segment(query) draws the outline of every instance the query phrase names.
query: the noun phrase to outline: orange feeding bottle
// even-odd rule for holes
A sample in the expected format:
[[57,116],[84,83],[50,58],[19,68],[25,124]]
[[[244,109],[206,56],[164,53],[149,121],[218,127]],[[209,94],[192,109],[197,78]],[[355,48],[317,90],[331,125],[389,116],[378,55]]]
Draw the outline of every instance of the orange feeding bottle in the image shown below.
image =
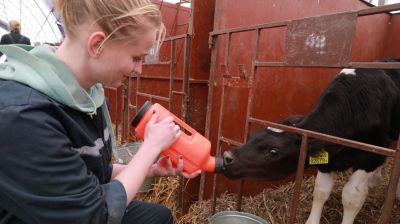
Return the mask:
[[173,164],[176,166],[179,158],[182,154],[184,161],[184,165],[183,170],[188,173],[192,173],[195,171],[200,169],[207,172],[221,172],[222,164],[222,158],[210,156],[211,145],[210,141],[196,131],[165,108],[157,103],[153,104],[149,101],[146,102],[138,111],[131,124],[135,129],[136,136],[143,140],[144,138],[144,130],[154,111],[157,111],[157,123],[170,115],[174,118],[174,122],[180,126],[182,132],[179,138],[167,149],[161,152],[162,155],[170,157]]

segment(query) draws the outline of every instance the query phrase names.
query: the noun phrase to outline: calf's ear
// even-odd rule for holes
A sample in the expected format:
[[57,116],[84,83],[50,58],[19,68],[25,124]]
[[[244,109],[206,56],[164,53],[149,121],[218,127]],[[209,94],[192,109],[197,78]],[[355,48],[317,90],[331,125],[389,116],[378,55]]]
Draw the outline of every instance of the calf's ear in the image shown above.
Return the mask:
[[285,125],[292,126],[296,127],[305,117],[306,116],[301,115],[293,115],[286,119],[280,122],[280,123]]
[[309,155],[313,155],[319,153],[325,146],[326,143],[328,143],[317,139],[309,139],[308,149],[308,153]]
[[308,154],[310,155],[314,155],[319,153],[320,151],[324,150],[328,152],[329,152],[330,157],[331,156],[335,155],[346,148],[347,147],[343,146],[328,142],[316,139],[310,139],[309,142]]

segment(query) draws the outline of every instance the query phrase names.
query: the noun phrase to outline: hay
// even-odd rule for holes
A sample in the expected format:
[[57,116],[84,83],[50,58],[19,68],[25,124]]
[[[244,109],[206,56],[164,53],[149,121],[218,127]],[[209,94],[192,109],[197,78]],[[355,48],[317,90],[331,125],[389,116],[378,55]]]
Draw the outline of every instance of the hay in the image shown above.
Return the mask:
[[148,192],[142,193],[138,193],[135,198],[135,200],[139,200],[157,204],[161,204],[165,206],[170,209],[174,217],[174,220],[178,220],[178,217],[180,213],[178,203],[179,196],[178,192],[180,180],[180,178],[176,177],[165,177],[161,178],[157,178],[155,182],[152,186],[152,189]]
[[[138,193],[136,199],[158,204],[162,204],[171,210],[177,224],[206,224],[212,215],[212,200],[208,200],[194,203],[190,208],[187,214],[181,216],[178,203],[180,178],[176,177],[167,177],[165,178],[157,178],[150,191],[146,193]],[[285,224],[289,218],[290,206],[290,201],[294,186],[294,182],[290,182],[275,189],[266,189],[256,196],[250,197],[243,197],[242,204],[242,211],[257,215],[273,224]],[[380,210],[385,200],[387,188],[389,180],[390,170],[393,164],[393,160],[391,157],[382,170],[383,181],[377,186],[370,189],[368,196],[354,223],[357,224],[368,224],[377,223],[381,213]],[[321,224],[341,223],[342,214],[341,192],[351,173],[351,172],[338,173],[335,179],[335,187],[324,207],[321,218]],[[311,210],[313,189],[315,178],[314,176],[304,178],[301,189],[300,202],[297,216],[296,223],[305,223]],[[217,199],[216,208],[216,212],[225,211],[232,211],[236,210],[237,198],[236,194],[223,193]],[[400,223],[400,202],[396,200],[391,219],[391,224]],[[120,135],[117,140],[118,146],[122,146]]]
[[[150,193],[144,194],[139,194],[139,199],[156,203],[163,204],[171,210],[175,217],[176,223],[181,224],[205,224],[212,215],[212,200],[208,200],[194,203],[187,214],[179,217],[177,200],[178,194],[179,178],[167,177],[169,178],[159,178]],[[293,181],[275,189],[266,189],[258,195],[251,197],[243,197],[242,204],[242,211],[257,215],[273,224],[286,224],[290,214],[290,201],[294,185]],[[379,185],[371,189],[365,203],[360,212],[356,217],[355,224],[366,224],[377,223],[381,213],[380,210],[385,198],[389,179],[389,170],[392,166],[392,159],[382,170],[383,180]],[[337,175],[334,189],[324,207],[321,219],[321,224],[340,223],[342,216],[341,191],[351,172],[345,172]],[[315,178],[313,176],[304,178],[302,185],[299,208],[296,223],[305,223],[311,209],[313,188]],[[223,193],[217,199],[216,212],[223,211],[232,211],[236,209],[237,198],[236,194]],[[390,224],[400,223],[400,203],[396,200]]]

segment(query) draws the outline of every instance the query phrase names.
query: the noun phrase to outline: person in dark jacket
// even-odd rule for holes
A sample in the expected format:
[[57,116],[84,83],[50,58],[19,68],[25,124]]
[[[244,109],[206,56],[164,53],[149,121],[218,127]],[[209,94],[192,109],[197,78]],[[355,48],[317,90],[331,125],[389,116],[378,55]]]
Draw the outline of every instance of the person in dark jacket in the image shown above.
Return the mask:
[[6,34],[2,36],[0,41],[0,45],[13,44],[22,44],[31,45],[30,39],[27,37],[21,34],[21,23],[15,20],[11,20],[9,23],[10,33]]
[[[0,40],[0,45],[15,44],[22,44],[31,45],[30,39],[27,37],[21,34],[21,25],[18,21],[14,20],[11,20],[9,23],[10,33],[3,35]],[[0,54],[0,63],[3,63],[6,59],[6,55],[5,57],[1,51]]]
[[133,200],[146,177],[177,175],[192,178],[198,175],[199,171],[190,174],[183,172],[183,158],[175,168],[168,157],[162,157],[156,161],[161,151],[167,149],[179,136],[181,132],[171,116],[157,122],[157,110],[152,116],[146,127],[144,140],[139,150],[127,165],[111,164],[112,153],[115,148],[115,140],[102,85],[117,87],[130,76],[141,72],[143,58],[155,43],[161,44],[165,31],[159,9],[148,0],[59,0],[56,6],[66,29],[66,38],[57,50],[48,46],[8,45],[0,45],[0,50],[7,55],[8,61],[0,65],[0,223],[5,224],[27,223],[32,224],[120,224],[152,224],[174,223],[170,211],[163,206]]

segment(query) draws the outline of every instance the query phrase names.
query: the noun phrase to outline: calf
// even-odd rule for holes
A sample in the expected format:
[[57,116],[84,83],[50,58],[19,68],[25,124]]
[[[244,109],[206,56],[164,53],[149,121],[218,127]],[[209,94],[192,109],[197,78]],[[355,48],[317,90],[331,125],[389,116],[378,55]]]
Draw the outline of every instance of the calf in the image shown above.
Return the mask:
[[[349,139],[384,147],[388,147],[390,143],[398,137],[400,125],[400,70],[356,69],[343,69],[323,92],[316,106],[307,117],[298,116],[292,117],[282,122],[284,124]],[[353,172],[349,180],[344,186],[342,194],[342,202],[344,209],[342,223],[352,223],[363,204],[368,192],[368,187],[378,183],[380,176],[380,168],[385,160],[385,156],[317,140],[311,139],[309,143],[308,157],[317,155],[322,152],[330,157],[328,163],[318,165],[318,173],[316,177],[313,198],[313,204],[307,224],[319,223],[323,205],[328,198],[333,187],[334,179],[334,172],[339,172],[352,168]],[[224,153],[223,174],[229,178],[236,179],[255,179],[274,180],[283,178],[296,171],[300,148],[301,136],[269,127],[258,131],[250,137],[247,143],[235,149]],[[385,61],[398,62],[398,59],[386,59]]]

